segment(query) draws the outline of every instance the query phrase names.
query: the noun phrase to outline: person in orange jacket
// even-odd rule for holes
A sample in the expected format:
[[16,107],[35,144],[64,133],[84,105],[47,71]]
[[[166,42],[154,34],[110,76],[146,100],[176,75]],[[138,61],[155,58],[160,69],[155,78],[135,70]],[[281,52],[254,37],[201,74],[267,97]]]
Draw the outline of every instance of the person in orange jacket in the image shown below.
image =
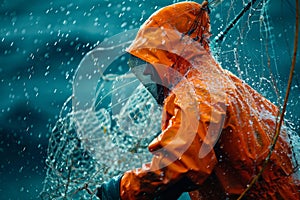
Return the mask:
[[[208,3],[205,1],[201,4],[193,2],[181,2],[163,8],[154,13],[141,27],[134,41],[127,50],[132,56],[129,65],[138,78],[147,86],[146,76],[150,76],[157,86],[155,98],[163,107],[163,115],[160,135],[149,144],[149,150],[153,155],[151,162],[143,165],[141,168],[128,171],[121,175],[102,185],[98,189],[97,196],[101,199],[145,200],[150,199],[176,199],[185,192],[189,192],[190,199],[236,199],[247,187],[250,182],[260,171],[266,158],[270,151],[270,147],[275,131],[278,108],[251,87],[230,72],[222,68],[215,60],[211,54],[209,45],[210,27]],[[300,199],[299,192],[299,177],[293,176],[292,152],[286,137],[286,131],[282,130],[269,161],[261,177],[246,194],[245,199]]]

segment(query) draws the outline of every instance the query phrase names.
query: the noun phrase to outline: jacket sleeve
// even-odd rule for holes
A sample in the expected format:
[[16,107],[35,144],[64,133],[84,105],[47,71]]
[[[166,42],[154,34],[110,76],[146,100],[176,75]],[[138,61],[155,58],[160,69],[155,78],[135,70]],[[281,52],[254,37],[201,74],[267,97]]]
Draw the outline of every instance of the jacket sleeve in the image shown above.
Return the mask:
[[[162,132],[148,147],[153,155],[152,161],[148,164],[144,164],[141,168],[125,172],[121,180],[120,189],[120,193],[121,199],[154,199],[184,179],[188,179],[191,184],[184,184],[188,187],[182,189],[186,191],[191,190],[193,185],[199,185],[204,182],[206,178],[210,175],[217,161],[213,148],[212,142],[207,139],[208,126],[212,123],[219,124],[218,116],[212,119],[211,108],[207,103],[191,102],[191,97],[187,94],[183,94],[170,95],[165,101],[162,126]],[[197,111],[202,110],[200,114]]]
[[101,200],[119,200],[120,198],[120,192],[119,194],[120,188],[120,181],[122,176],[120,175],[115,177],[114,177],[109,181],[104,183],[99,187],[97,189],[96,196]]

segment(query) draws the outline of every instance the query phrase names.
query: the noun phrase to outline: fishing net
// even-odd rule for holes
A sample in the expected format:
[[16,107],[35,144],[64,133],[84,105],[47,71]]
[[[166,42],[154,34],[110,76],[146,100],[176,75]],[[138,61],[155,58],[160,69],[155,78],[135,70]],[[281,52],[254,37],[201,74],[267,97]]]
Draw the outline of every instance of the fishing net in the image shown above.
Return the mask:
[[[96,48],[87,54],[80,64],[75,75],[73,85],[73,95],[64,104],[60,117],[52,131],[49,143],[46,162],[47,172],[41,197],[43,199],[97,199],[94,194],[97,186],[113,177],[127,170],[142,166],[142,164],[150,161],[151,156],[147,149],[147,145],[160,132],[161,109],[151,94],[129,70],[127,64],[128,58],[125,50],[134,38],[137,30],[132,30],[110,38],[104,41]],[[281,108],[286,84],[282,80],[282,76],[278,68],[283,65],[290,66],[290,57],[279,54],[276,50],[281,43],[276,41],[285,35],[275,35],[269,11],[272,2],[264,1],[252,5],[248,13],[244,15],[220,43],[217,33],[221,33],[223,29],[231,23],[233,19],[245,5],[245,1],[230,0],[232,1],[215,1],[216,7],[211,7],[211,19],[212,31],[217,38],[213,39],[211,45],[216,58],[224,68],[231,71]],[[298,109],[299,95],[290,95],[291,103],[287,115],[292,120],[285,122],[290,142],[292,147],[295,167],[300,159],[299,136],[299,117],[292,114]],[[299,83],[292,86],[292,94],[299,94]],[[286,41],[291,44],[291,38],[287,37]]]
[[[152,97],[141,84],[134,91],[134,95],[127,101],[119,115],[111,116],[106,109],[100,109],[96,111],[88,110],[68,113],[65,117],[61,117],[57,122],[53,130],[49,141],[48,154],[46,162],[48,168],[44,186],[44,190],[40,196],[44,199],[85,199],[94,198],[93,191],[99,184],[124,171],[138,167],[150,160],[150,154],[147,150],[147,145],[154,137],[149,134],[148,130],[159,130],[160,113]],[[116,125],[112,127],[112,117],[120,124],[126,124],[127,127]],[[92,191],[90,194],[84,190],[88,187]],[[83,121],[80,125],[76,125],[77,120]],[[151,118],[146,117],[151,112]],[[132,133],[142,133],[138,136]],[[133,126],[130,126],[131,119]]]
[[118,35],[103,43],[86,55],[80,64],[76,73],[73,84],[73,95],[67,100],[62,109],[61,115],[54,128],[49,141],[48,154],[46,162],[48,169],[43,191],[40,196],[44,199],[94,199],[95,188],[105,181],[127,170],[139,167],[144,163],[150,162],[151,156],[146,147],[160,131],[161,109],[150,93],[126,67],[128,58],[125,52],[126,45],[130,43],[137,31],[133,29],[122,41]]

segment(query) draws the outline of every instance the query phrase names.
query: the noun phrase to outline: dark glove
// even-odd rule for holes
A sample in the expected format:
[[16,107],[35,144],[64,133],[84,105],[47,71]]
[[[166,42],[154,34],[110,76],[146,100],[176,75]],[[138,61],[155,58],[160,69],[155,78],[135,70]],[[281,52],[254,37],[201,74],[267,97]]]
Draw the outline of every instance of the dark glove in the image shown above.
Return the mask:
[[[196,189],[197,188],[188,178],[184,177],[178,182],[174,185],[169,188],[165,191],[160,194],[159,196],[154,199],[156,200],[176,200],[183,194],[181,193],[192,191]],[[180,199],[185,199],[189,199],[189,196],[185,197],[187,196],[185,195]]]
[[118,176],[113,178],[109,181],[104,183],[99,187],[98,186],[96,196],[102,200],[120,200],[120,181],[122,177],[122,175],[120,175]]

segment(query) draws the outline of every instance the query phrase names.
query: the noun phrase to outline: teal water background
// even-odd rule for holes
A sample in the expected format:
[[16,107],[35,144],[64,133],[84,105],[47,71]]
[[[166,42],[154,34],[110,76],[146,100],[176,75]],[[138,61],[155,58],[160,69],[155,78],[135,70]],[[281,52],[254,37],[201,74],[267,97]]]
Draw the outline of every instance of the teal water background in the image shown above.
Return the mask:
[[[119,33],[125,30],[139,27],[155,10],[173,2],[165,0],[141,1],[134,0],[130,1],[92,0],[86,1],[80,0],[76,1],[64,0],[43,1],[31,0],[2,0],[0,7],[0,97],[0,199],[36,199],[42,188],[42,182],[45,177],[45,159],[50,131],[58,117],[60,109],[64,102],[72,93],[72,78],[77,67],[83,56],[105,38]],[[269,9],[274,35],[282,40],[278,41],[274,39],[275,43],[280,43],[279,49],[275,49],[279,57],[277,79],[283,83],[281,89],[283,94],[289,72],[294,26],[294,20],[293,2],[285,3],[281,1],[273,1]],[[300,91],[299,87],[300,69],[298,60],[295,77],[288,115],[295,124],[295,128],[299,131],[299,97]],[[220,32],[217,28],[222,26],[217,19],[217,13],[212,13],[212,30],[213,34]],[[229,38],[225,41],[228,45],[234,42],[235,38]],[[226,11],[218,10],[221,15]],[[256,30],[255,34],[260,34],[260,30]],[[249,51],[253,47],[249,43]],[[264,88],[261,90],[270,90],[270,88]],[[249,77],[253,74],[249,72]]]

